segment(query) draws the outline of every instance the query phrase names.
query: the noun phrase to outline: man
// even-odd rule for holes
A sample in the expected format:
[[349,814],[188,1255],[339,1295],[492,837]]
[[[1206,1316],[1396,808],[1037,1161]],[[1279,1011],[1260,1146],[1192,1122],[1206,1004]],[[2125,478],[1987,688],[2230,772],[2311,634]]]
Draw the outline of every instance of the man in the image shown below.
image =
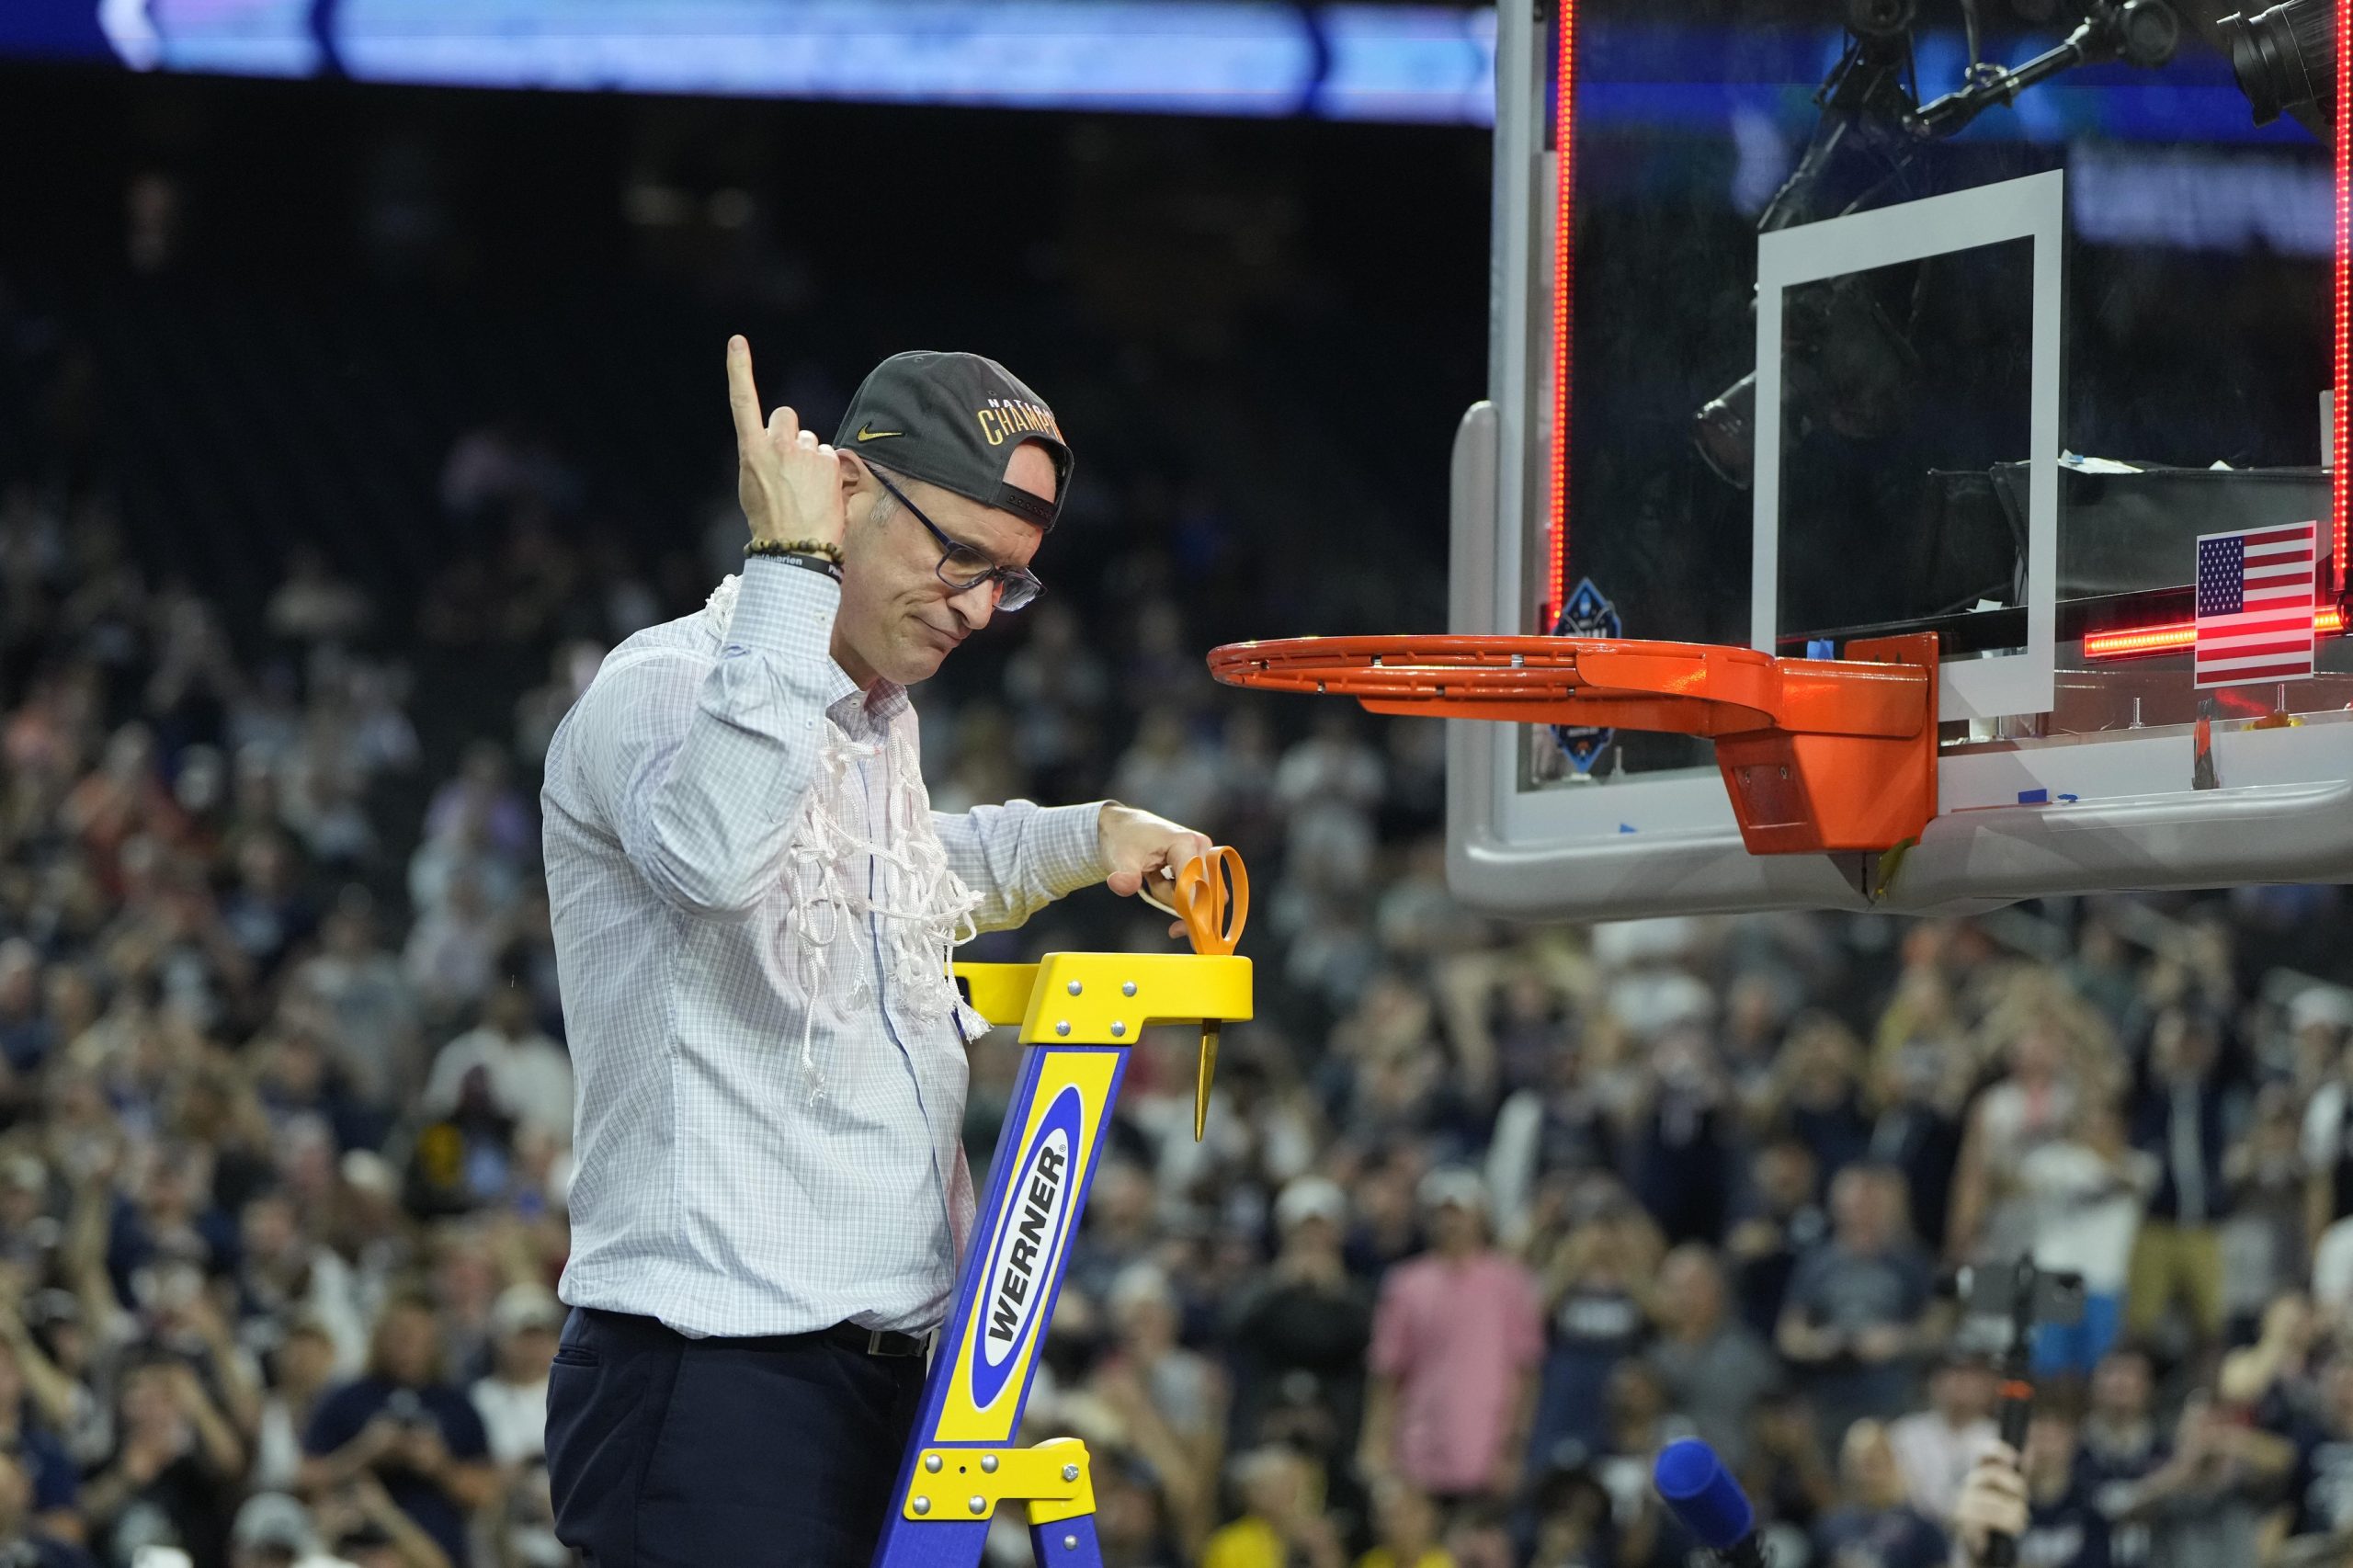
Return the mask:
[[373,1479],[453,1563],[467,1561],[467,1518],[495,1495],[498,1483],[480,1417],[461,1389],[447,1381],[440,1324],[430,1298],[404,1293],[388,1301],[377,1322],[367,1375],[327,1394],[315,1411],[304,1437],[304,1458],[299,1474],[301,1491],[315,1499],[358,1479]]
[[1242,1514],[1209,1535],[1200,1558],[1202,1568],[1339,1568],[1346,1562],[1340,1534],[1322,1506],[1320,1480],[1311,1460],[1280,1445],[1267,1445],[1238,1454],[1227,1466],[1231,1487],[1242,1505]]
[[490,1101],[499,1111],[524,1130],[542,1131],[560,1147],[569,1146],[573,1134],[574,1083],[572,1065],[563,1048],[540,1030],[532,1016],[532,994],[525,986],[510,983],[494,989],[485,1002],[478,1027],[450,1040],[437,1055],[422,1097],[422,1108],[433,1116],[447,1117],[459,1108],[467,1074],[478,1070],[486,1073]]
[[[555,1294],[536,1280],[508,1285],[499,1295],[490,1315],[493,1358],[492,1371],[471,1385],[467,1392],[483,1426],[490,1460],[497,1467],[499,1500],[506,1506],[490,1510],[490,1533],[501,1539],[506,1557],[520,1562],[526,1533],[515,1517],[517,1506],[529,1501],[535,1507],[545,1493],[544,1455],[548,1389],[551,1361],[564,1316]],[[556,1544],[537,1520],[529,1531],[552,1549]]]
[[1992,1561],[1988,1537],[1997,1532],[2015,1543],[2010,1560],[2023,1568],[2111,1568],[2109,1523],[2089,1496],[2090,1488],[2076,1471],[2076,1426],[2064,1413],[2039,1410],[2029,1426],[2023,1455],[1998,1442],[1989,1447],[1973,1466],[1957,1499],[1954,1524],[1960,1568],[1983,1568]]
[[81,1492],[81,1506],[104,1559],[124,1561],[143,1545],[179,1547],[198,1562],[218,1562],[224,1554],[236,1486],[244,1467],[244,1450],[235,1429],[207,1395],[193,1367],[165,1351],[141,1351],[119,1374],[115,1452],[93,1474]]
[[1904,1415],[1888,1425],[1888,1437],[1913,1506],[1941,1527],[1949,1526],[1962,1486],[1979,1454],[1999,1439],[1993,1415],[1998,1388],[1991,1368],[1958,1352],[1949,1352],[1930,1376],[1928,1409]]
[[2232,1116],[2232,1068],[2222,1053],[2222,1020],[2209,1012],[2177,1006],[2161,1012],[2154,1025],[2147,1063],[2131,1111],[2133,1142],[2154,1158],[2160,1176],[2130,1254],[2125,1308],[2125,1331],[2142,1343],[2156,1341],[2175,1301],[2183,1304],[2197,1343],[2207,1346],[2220,1341],[2224,1325],[2223,1277],[2220,1237],[2234,1205],[2223,1168]]
[[1673,1408],[1689,1418],[1699,1437],[1710,1442],[1731,1466],[1738,1467],[1746,1460],[1751,1414],[1759,1402],[1781,1381],[1779,1368],[1767,1344],[1732,1313],[1722,1269],[1714,1253],[1702,1244],[1687,1244],[1669,1253],[1660,1267],[1652,1311],[1660,1335],[1646,1355]]
[[1826,1444],[1836,1444],[1852,1421],[1868,1416],[1885,1420],[1909,1403],[1919,1358],[1940,1341],[1942,1324],[1933,1303],[1934,1273],[1923,1253],[1903,1233],[1904,1204],[1900,1177],[1885,1166],[1855,1164],[1840,1173],[1832,1187],[1833,1235],[1803,1256],[1791,1279],[1776,1335],[1783,1357],[1811,1381]]
[[1752,1194],[1752,1210],[1733,1225],[1725,1245],[1732,1287],[1743,1320],[1761,1336],[1774,1336],[1798,1261],[1826,1238],[1830,1220],[1816,1199],[1820,1190],[1819,1167],[1809,1147],[1792,1137],[1779,1137],[1763,1145],[1752,1162],[1749,1185]]
[[961,1142],[968,1038],[984,1023],[958,1001],[946,971],[953,944],[977,928],[1012,927],[1051,900],[1098,881],[1125,896],[1209,847],[1203,835],[1111,802],[1045,810],[1022,801],[951,815],[929,812],[905,687],[929,676],[962,641],[1040,591],[1028,566],[1063,509],[1072,455],[1045,403],[996,363],[967,354],[904,353],[879,366],[853,397],[835,447],[821,444],[785,407],[763,422],[746,342],[727,348],[748,558],[701,613],[640,632],[615,650],[550,743],[543,801],[551,922],[579,1094],[570,1205],[574,1242],[559,1292],[573,1308],[551,1374],[548,1448],[559,1535],[602,1568],[651,1564],[863,1563],[871,1552],[920,1393],[929,1333],[946,1313],[974,1200]]
[[1443,1166],[1424,1178],[1419,1194],[1431,1244],[1429,1252],[1392,1268],[1383,1282],[1375,1314],[1369,1362],[1371,1376],[1358,1455],[1359,1468],[1370,1480],[1396,1475],[1447,1503],[1510,1496],[1516,1492],[1533,1416],[1543,1340],[1542,1310],[1535,1282],[1523,1265],[1488,1244],[1488,1199],[1483,1182],[1468,1169]]
[[2040,1325],[2031,1350],[2036,1377],[2089,1376],[2116,1337],[2134,1240],[2147,1199],[2157,1182],[2157,1162],[2146,1152],[2131,1147],[2120,1108],[2106,1096],[2088,1094],[2078,1099],[2067,1137],[2042,1143],[2021,1160],[2018,1183],[2035,1203],[2033,1261],[2045,1271],[2078,1275],[2086,1292],[2081,1314],[2075,1324]]
[[491,1372],[469,1385],[468,1395],[483,1423],[490,1461],[506,1471],[535,1462],[543,1458],[548,1378],[564,1313],[554,1294],[535,1281],[507,1286],[499,1295],[490,1315],[493,1358]]
[[1343,1442],[1352,1439],[1361,1416],[1365,1355],[1371,1330],[1371,1293],[1347,1272],[1342,1255],[1342,1237],[1347,1218],[1347,1198],[1340,1186],[1321,1176],[1293,1177],[1276,1200],[1272,1217],[1280,1238],[1279,1254],[1267,1267],[1231,1300],[1220,1335],[1235,1366],[1233,1430],[1246,1441],[1256,1441],[1263,1420],[1293,1392],[1303,1392],[1307,1402],[1328,1413],[1334,1431]]

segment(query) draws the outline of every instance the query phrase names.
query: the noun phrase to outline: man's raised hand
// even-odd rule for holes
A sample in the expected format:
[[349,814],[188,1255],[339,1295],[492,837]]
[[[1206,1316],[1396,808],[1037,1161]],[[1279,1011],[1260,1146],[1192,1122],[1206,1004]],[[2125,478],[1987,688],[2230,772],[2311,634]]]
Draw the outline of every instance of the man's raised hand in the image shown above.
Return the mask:
[[730,398],[739,452],[738,496],[754,540],[764,541],[817,540],[839,546],[847,525],[838,460],[831,446],[819,442],[814,432],[802,429],[794,410],[780,406],[763,423],[747,340],[740,335],[730,337],[726,353]]

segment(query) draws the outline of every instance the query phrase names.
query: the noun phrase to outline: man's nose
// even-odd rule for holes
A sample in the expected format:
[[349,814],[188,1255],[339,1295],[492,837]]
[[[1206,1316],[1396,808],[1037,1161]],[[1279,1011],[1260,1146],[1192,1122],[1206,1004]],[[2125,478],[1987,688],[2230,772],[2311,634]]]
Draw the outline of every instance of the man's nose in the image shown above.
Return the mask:
[[952,610],[972,632],[980,631],[989,623],[996,607],[999,590],[995,579],[984,579],[973,586],[950,595],[949,602]]

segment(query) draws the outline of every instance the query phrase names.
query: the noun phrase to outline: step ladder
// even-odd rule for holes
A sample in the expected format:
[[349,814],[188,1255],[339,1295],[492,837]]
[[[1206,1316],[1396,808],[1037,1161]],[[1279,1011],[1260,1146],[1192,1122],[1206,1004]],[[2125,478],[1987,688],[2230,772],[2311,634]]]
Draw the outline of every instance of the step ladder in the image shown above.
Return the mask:
[[875,1568],[978,1568],[991,1523],[1001,1506],[1025,1506],[1036,1562],[1043,1568],[1100,1568],[1089,1460],[1084,1441],[1065,1437],[1026,1448],[1013,1445],[1069,1254],[1104,1147],[1129,1051],[1149,1025],[1199,1024],[1203,1039],[1196,1086],[1196,1138],[1203,1129],[1221,1025],[1253,1016],[1252,964],[1233,952],[1247,911],[1247,878],[1233,850],[1221,847],[1182,868],[1174,879],[1172,903],[1151,899],[1186,924],[1192,953],[1052,953],[1033,964],[955,964],[954,971],[972,1006],[994,1025],[1019,1023],[1023,1058],[952,1308],[936,1345],[917,1417],[874,1561]]

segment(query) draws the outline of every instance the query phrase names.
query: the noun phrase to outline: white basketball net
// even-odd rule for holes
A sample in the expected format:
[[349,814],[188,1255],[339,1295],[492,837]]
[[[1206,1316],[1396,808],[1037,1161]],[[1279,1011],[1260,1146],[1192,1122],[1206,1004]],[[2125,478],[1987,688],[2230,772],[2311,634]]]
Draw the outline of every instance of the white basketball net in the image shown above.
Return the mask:
[[[860,930],[869,915],[880,921],[884,984],[919,1022],[936,1023],[956,1010],[960,1002],[948,971],[954,948],[977,934],[972,915],[982,901],[952,870],[933,823],[912,723],[892,724],[884,742],[858,742],[827,716],[813,778],[788,845],[783,877],[790,905],[783,959],[805,1014],[801,1054],[814,1100],[824,1088],[812,1050],[815,1001],[823,993],[828,948],[846,931]],[[855,764],[879,759],[885,774],[878,802],[879,818],[865,835],[854,832],[850,774]],[[741,582],[732,574],[713,591],[702,612],[723,643]],[[871,892],[847,873],[868,856],[875,868]]]

